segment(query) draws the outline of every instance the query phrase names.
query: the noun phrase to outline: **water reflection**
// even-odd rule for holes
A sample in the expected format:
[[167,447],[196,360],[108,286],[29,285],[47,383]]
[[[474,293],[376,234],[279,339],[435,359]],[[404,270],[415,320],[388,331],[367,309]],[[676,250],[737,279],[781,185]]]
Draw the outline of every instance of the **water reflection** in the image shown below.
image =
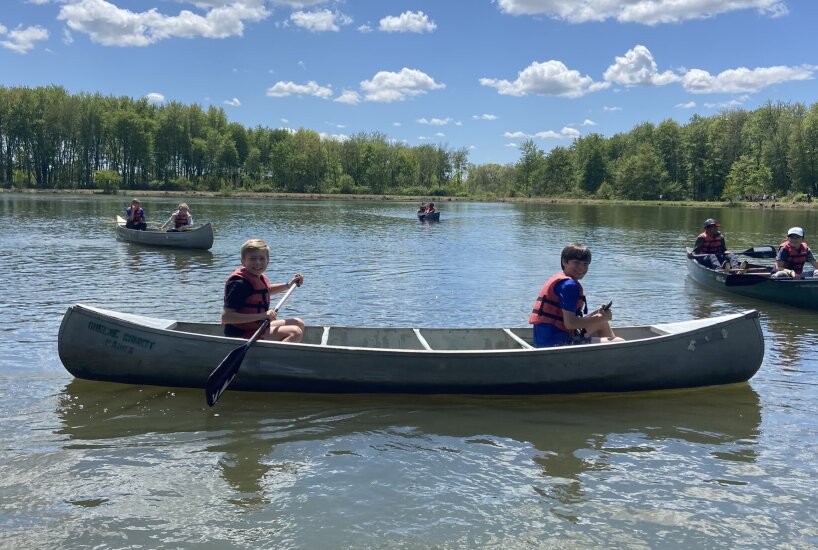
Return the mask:
[[[759,395],[747,384],[696,391],[668,391],[614,396],[505,398],[501,397],[330,396],[287,394],[278,395],[243,393],[242,398],[225,402],[216,409],[207,409],[201,391],[142,387],[74,380],[62,390],[57,411],[61,426],[56,433],[70,437],[67,445],[76,448],[122,447],[125,441],[144,440],[146,436],[167,442],[168,437],[189,444],[194,434],[204,452],[217,453],[219,473],[232,489],[254,503],[265,499],[265,478],[270,475],[288,476],[296,464],[270,460],[275,448],[308,442],[339,445],[347,452],[358,453],[354,439],[361,434],[379,434],[391,445],[432,445],[431,440],[444,439],[459,452],[474,445],[495,447],[498,451],[512,444],[532,447],[531,460],[541,472],[542,482],[534,488],[544,497],[566,504],[583,498],[583,475],[611,468],[608,461],[624,456],[637,460],[646,455],[661,455],[676,442],[693,443],[711,450],[709,460],[754,463],[761,420]],[[712,465],[707,471],[720,469]]]

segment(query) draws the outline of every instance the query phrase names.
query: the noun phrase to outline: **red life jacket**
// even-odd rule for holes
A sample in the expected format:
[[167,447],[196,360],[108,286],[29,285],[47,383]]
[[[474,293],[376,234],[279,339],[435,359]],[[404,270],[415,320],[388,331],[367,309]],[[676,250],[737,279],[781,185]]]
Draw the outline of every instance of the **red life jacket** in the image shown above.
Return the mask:
[[808,245],[804,242],[802,242],[799,248],[794,248],[787,240],[779,245],[779,249],[785,249],[788,255],[787,260],[787,269],[794,270],[797,274],[801,274],[807,258]]
[[[225,298],[227,291],[227,286],[233,281],[237,279],[243,279],[252,285],[253,291],[248,297],[242,306],[236,310],[239,313],[260,313],[269,310],[269,281],[263,273],[258,277],[246,271],[246,268],[238,268],[228,278],[225,287]],[[259,320],[245,323],[233,324],[226,325],[235,327],[244,331],[243,338],[250,338],[263,323],[263,320]]]
[[[143,209],[140,207],[136,209],[136,210],[133,214],[133,223],[139,223],[142,221],[144,213]],[[127,209],[127,213],[130,217],[130,215],[132,211],[132,207],[128,207]]]
[[[565,327],[560,302],[560,298],[555,291],[557,284],[570,278],[561,271],[553,276],[546,282],[534,304],[532,312],[529,318],[529,324],[539,324],[544,323],[551,324],[561,330],[570,334],[573,333]],[[587,311],[586,302],[583,289],[580,283],[577,280],[580,290],[580,294],[576,306],[575,314],[578,316],[583,316],[583,310]]]
[[705,231],[698,236],[704,239],[704,241],[698,252],[700,254],[714,254],[722,252],[722,237],[721,233],[716,233],[718,234],[710,239]]
[[174,220],[175,228],[177,229],[188,224],[190,217],[188,213],[184,213],[181,211],[177,211],[174,215]]

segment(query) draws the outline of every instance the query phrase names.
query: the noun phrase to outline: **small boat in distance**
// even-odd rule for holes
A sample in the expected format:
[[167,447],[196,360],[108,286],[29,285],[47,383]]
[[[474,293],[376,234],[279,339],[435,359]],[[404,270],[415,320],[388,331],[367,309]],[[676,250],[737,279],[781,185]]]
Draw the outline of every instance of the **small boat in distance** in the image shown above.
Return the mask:
[[116,220],[116,236],[121,240],[129,242],[147,245],[193,249],[200,249],[207,250],[212,247],[214,238],[213,226],[209,223],[188,230],[168,231],[152,228],[145,230],[136,230],[127,228],[125,219],[117,215]]
[[[531,328],[372,328],[307,326],[301,343],[258,341],[248,352],[230,389],[261,392],[444,394],[567,394],[591,392],[622,392],[695,387],[747,382],[760,368],[764,353],[764,341],[757,311],[751,310],[714,318],[615,328],[622,342],[536,349],[531,344]],[[220,324],[177,321],[114,311],[78,304],[70,306],[63,317],[58,338],[58,353],[65,368],[77,378],[135,384],[203,388],[219,361],[247,341],[223,336]]]
[[440,211],[437,211],[431,214],[427,213],[422,213],[418,212],[417,216],[420,221],[439,221],[440,217]]
[[[812,277],[803,279],[779,278],[772,278],[773,267],[754,264],[748,264],[746,273],[727,272],[710,268],[703,265],[695,259],[688,258],[688,272],[695,281],[710,288],[765,301],[812,309],[818,309],[818,278]],[[693,251],[688,247],[688,253]]]

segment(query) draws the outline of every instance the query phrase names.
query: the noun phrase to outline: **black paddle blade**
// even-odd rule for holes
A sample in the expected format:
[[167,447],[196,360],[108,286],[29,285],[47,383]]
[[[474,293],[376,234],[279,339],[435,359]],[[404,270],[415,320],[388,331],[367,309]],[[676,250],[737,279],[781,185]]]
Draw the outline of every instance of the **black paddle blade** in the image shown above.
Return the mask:
[[748,257],[757,258],[776,258],[777,248],[770,246],[758,246],[739,253]]
[[224,392],[235,377],[250,346],[244,345],[230,352],[209,377],[206,384],[206,397],[208,406],[213,407]]

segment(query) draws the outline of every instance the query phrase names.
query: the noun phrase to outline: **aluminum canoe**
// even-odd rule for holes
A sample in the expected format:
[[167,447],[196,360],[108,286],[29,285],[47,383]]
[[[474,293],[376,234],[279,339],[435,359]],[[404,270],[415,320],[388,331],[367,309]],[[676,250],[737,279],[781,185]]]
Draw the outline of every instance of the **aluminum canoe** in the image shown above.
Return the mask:
[[116,235],[119,240],[146,245],[208,250],[213,246],[214,234],[212,225],[208,223],[189,230],[179,231],[161,231],[155,228],[151,228],[143,231],[125,228],[126,221],[123,217],[116,216]]
[[688,258],[688,271],[692,278],[699,283],[710,288],[765,301],[811,309],[818,309],[818,277],[812,277],[801,279],[782,279],[770,278],[772,267],[749,263],[749,269],[745,274],[731,273],[713,269],[704,266],[694,259]]
[[[718,317],[662,324],[615,328],[625,342],[539,349],[530,347],[531,328],[364,328],[307,326],[302,344],[259,341],[249,351],[230,390],[329,393],[484,394],[501,395],[639,391],[729,384],[749,380],[761,366],[765,346],[756,310]],[[219,324],[187,322],[122,313],[81,304],[70,306],[63,318],[58,337],[59,355],[65,368],[77,378],[135,384],[203,388],[209,375],[225,356],[245,341],[222,336]]]

